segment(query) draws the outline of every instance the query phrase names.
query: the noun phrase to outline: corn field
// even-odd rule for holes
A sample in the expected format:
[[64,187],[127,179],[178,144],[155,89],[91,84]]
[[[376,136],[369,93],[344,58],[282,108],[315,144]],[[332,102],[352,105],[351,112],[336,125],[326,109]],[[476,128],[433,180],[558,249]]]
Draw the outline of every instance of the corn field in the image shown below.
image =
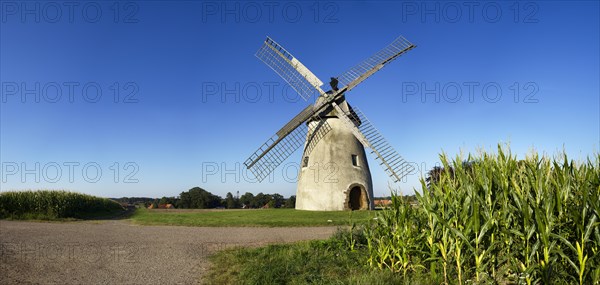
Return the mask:
[[122,210],[121,205],[114,201],[89,195],[64,191],[21,191],[19,192],[6,192],[0,193],[0,218],[13,218],[17,219],[26,218],[50,219],[61,218],[81,218],[89,215],[115,212]]
[[368,261],[370,266],[403,274],[406,280],[412,276],[424,276],[434,284],[600,284],[600,153],[583,163],[570,162],[565,154],[553,159],[532,154],[522,160],[517,160],[508,149],[498,146],[498,154],[481,153],[475,157],[469,156],[466,163],[458,157],[451,161],[444,155],[439,156],[443,165],[440,175],[429,184],[422,178],[422,193],[416,193],[419,205],[410,205],[400,196],[393,195],[391,208],[380,212],[377,221],[364,230],[367,239]]

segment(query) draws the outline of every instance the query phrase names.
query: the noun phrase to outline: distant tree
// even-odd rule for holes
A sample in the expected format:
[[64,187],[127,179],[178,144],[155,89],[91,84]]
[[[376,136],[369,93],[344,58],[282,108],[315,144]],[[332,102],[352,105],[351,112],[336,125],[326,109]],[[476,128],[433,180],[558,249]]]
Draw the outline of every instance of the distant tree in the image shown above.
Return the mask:
[[295,208],[296,201],[296,197],[297,196],[293,195],[286,199],[284,206],[286,208]]
[[177,207],[180,208],[191,208],[192,203],[191,200],[191,195],[187,192],[181,192],[179,196],[179,200],[177,204]]
[[158,204],[161,205],[171,204],[177,207],[178,205],[178,199],[175,197],[164,197],[164,196],[159,200]]
[[226,208],[231,209],[238,208],[238,202],[233,196],[231,192],[229,192],[226,194],[225,203]]
[[119,198],[111,198],[111,199],[121,203],[136,204],[140,204],[142,203],[148,205],[148,206],[153,202],[154,198],[144,197],[123,197]]
[[271,195],[267,194],[264,194],[261,192],[256,195],[252,204],[253,207],[256,208],[260,208],[264,206],[269,203],[269,202],[272,198]]
[[285,198],[281,195],[277,193],[276,193],[272,195],[271,195],[273,203],[273,207],[278,208],[282,207],[283,206],[285,202]]
[[252,207],[253,202],[255,197],[254,196],[252,193],[248,192],[245,193],[245,194],[240,197],[239,201],[241,205],[245,205],[247,207]]
[[[244,205],[251,208],[260,208],[267,205],[271,208],[289,207],[288,203],[291,203],[290,209],[295,207],[295,196],[292,196],[293,200],[289,202],[287,198],[287,201],[282,195],[277,193],[273,194],[266,194],[261,192],[255,195],[247,191],[245,194],[241,196],[237,202],[237,207]],[[227,198],[224,200],[228,200]]]
[[202,209],[209,208],[213,208],[217,207],[221,205],[221,197],[217,196],[199,187],[195,187],[186,192],[182,192],[179,196],[179,201],[176,205],[180,208],[197,208]]
[[159,205],[163,205],[168,204],[168,200],[166,196],[165,198],[164,196],[160,199],[159,204]]

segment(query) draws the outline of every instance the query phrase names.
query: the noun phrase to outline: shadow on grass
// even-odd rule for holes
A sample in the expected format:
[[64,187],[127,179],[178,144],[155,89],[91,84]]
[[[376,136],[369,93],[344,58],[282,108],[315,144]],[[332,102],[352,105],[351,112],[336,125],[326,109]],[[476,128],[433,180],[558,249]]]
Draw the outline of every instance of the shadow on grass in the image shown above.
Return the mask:
[[116,212],[109,213],[103,212],[105,213],[95,213],[85,214],[81,216],[80,216],[79,220],[122,220],[130,218],[135,212],[136,210],[135,206],[128,206],[125,210]]
[[0,220],[27,221],[38,222],[60,222],[83,221],[95,221],[118,220],[122,220],[130,218],[134,214],[136,210],[135,206],[131,206],[123,210],[115,211],[104,211],[89,213],[79,213],[72,217],[60,217],[50,216],[46,214],[36,213],[25,213],[18,215],[8,215],[0,217]]

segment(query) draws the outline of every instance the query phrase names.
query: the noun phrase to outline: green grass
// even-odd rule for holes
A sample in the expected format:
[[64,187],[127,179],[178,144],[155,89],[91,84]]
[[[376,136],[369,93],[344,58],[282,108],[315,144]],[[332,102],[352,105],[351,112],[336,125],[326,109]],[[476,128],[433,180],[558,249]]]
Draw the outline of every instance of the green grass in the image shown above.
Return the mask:
[[338,211],[334,212],[322,211],[304,211],[292,209],[263,209],[215,210],[159,210],[139,209],[129,218],[135,223],[143,225],[164,225],[197,226],[217,227],[228,226],[245,226],[282,227],[305,226],[325,226],[348,225],[352,222],[359,224],[365,224],[376,215],[374,211]]
[[91,219],[115,216],[124,212],[123,207],[118,203],[109,199],[97,197],[85,194],[65,191],[53,191],[44,190],[40,191],[30,191],[8,192],[0,193],[0,218],[5,219],[28,220],[58,220]]
[[422,276],[412,278],[406,282],[399,276],[387,271],[374,270],[368,267],[366,258],[367,254],[366,250],[362,247],[353,250],[348,250],[349,231],[341,232],[326,241],[309,241],[280,245],[271,245],[259,248],[239,248],[222,251],[211,257],[212,266],[203,278],[204,284],[375,284],[428,284]]

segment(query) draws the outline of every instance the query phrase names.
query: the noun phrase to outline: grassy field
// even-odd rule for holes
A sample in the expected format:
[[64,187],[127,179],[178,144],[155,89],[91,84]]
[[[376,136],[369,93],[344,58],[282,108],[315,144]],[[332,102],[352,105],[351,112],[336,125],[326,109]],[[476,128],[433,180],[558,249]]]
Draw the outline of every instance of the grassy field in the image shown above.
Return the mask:
[[139,209],[129,218],[135,223],[143,225],[170,225],[193,226],[221,227],[224,226],[247,226],[280,227],[303,226],[331,226],[350,225],[351,223],[362,224],[366,223],[375,216],[375,211],[339,211],[335,212],[317,211],[304,211],[292,209],[250,209],[228,210],[183,210]]
[[[328,240],[307,241],[290,244],[274,245],[258,248],[237,248],[219,252],[211,257],[212,266],[204,277],[203,284],[326,284],[435,284],[440,284],[439,280],[432,280],[429,276],[413,275],[406,279],[400,275],[389,271],[375,270],[367,265],[368,253],[364,245],[365,239],[356,228],[352,236],[349,230],[341,230]],[[357,244],[361,246],[352,246]]]

